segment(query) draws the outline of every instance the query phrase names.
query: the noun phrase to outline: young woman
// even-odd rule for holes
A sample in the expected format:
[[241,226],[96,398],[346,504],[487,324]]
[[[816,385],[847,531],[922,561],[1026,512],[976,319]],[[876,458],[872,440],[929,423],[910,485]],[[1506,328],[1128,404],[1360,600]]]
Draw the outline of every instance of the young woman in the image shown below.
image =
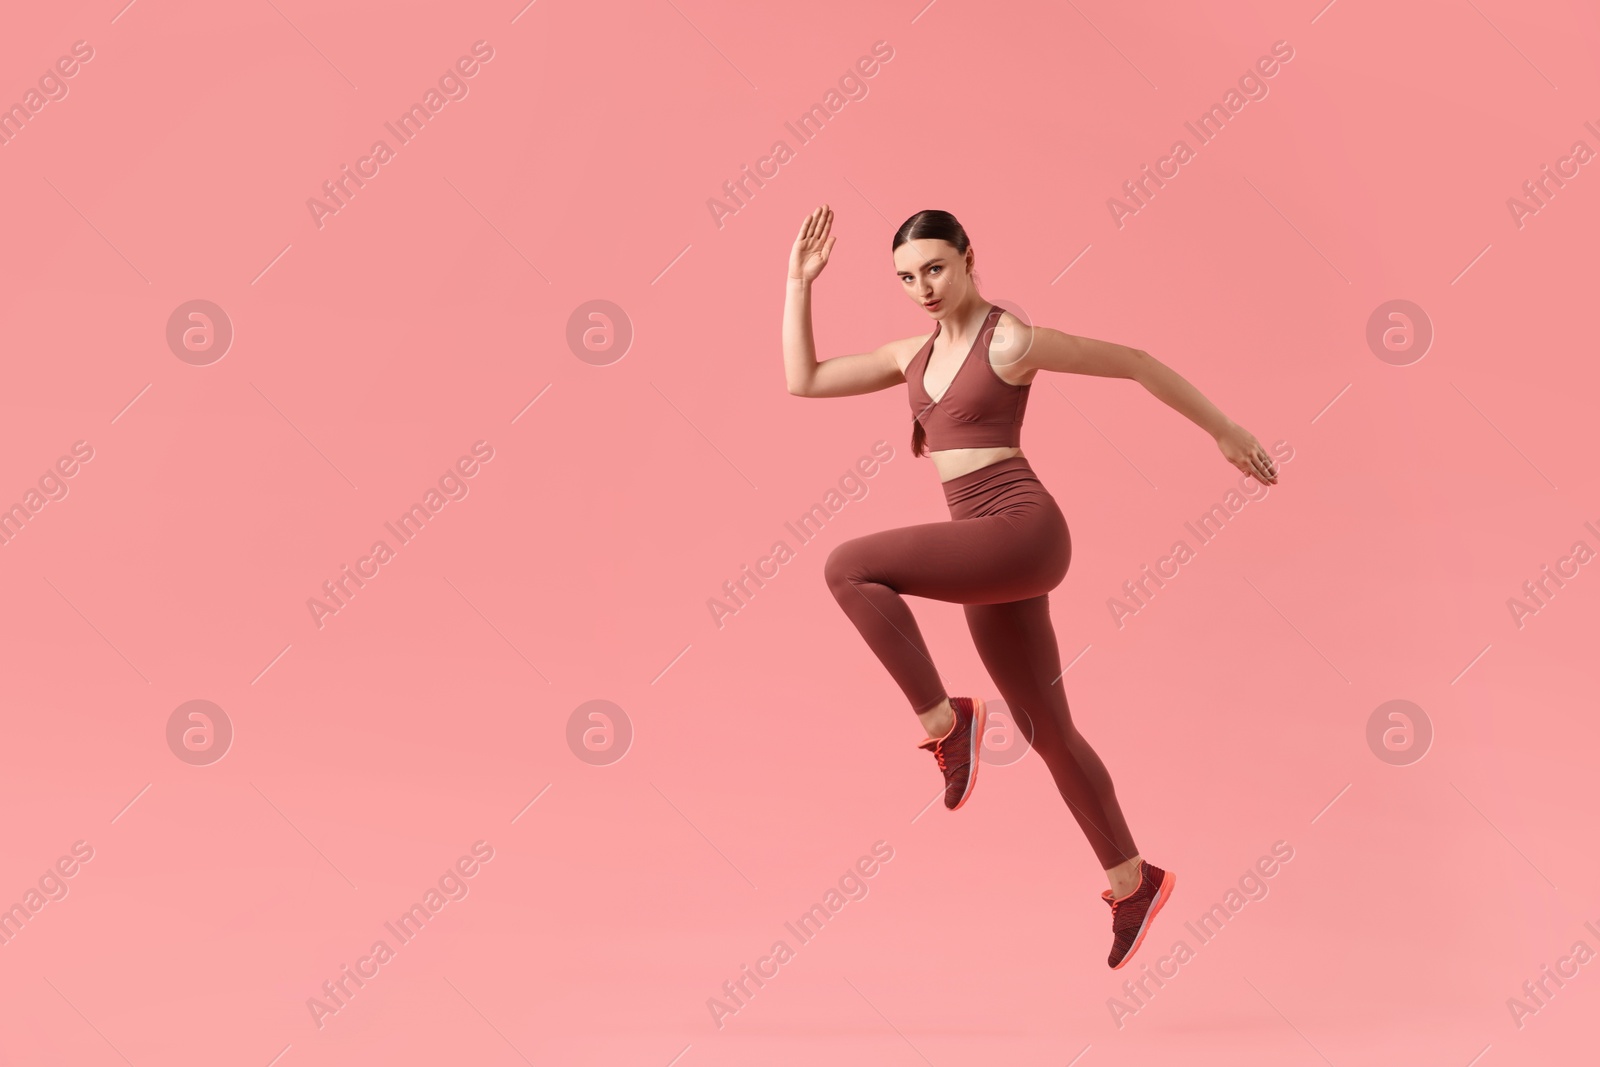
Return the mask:
[[1254,436],[1230,420],[1181,376],[1142,350],[1031,326],[981,297],[974,280],[975,253],[962,226],[946,211],[921,210],[898,228],[891,248],[903,292],[935,321],[931,334],[891,341],[870,352],[817,361],[811,324],[811,288],[833,250],[832,209],[823,204],[804,221],[791,253],[783,325],[785,373],[790,394],[806,397],[848,397],[907,383],[913,420],[912,454],[928,454],[940,477],[952,519],[871,534],[838,544],[826,561],[825,576],[838,603],[905,694],[928,736],[917,746],[931,751],[946,781],[945,806],[954,811],[971,797],[986,718],[984,700],[947,694],[904,595],[961,603],[980,658],[1019,725],[1032,724],[1033,743],[1108,876],[1114,942],[1107,962],[1114,970],[1126,964],[1175,886],[1175,875],[1141,859],[1105,767],[1073,723],[1059,678],[1062,670],[1047,597],[1065,576],[1070,558],[1069,530],[1057,503],[1036,477],[1018,445],[1031,380],[1040,370],[1130,378],[1210,433],[1228,462],[1266,484],[1277,483],[1276,466]]

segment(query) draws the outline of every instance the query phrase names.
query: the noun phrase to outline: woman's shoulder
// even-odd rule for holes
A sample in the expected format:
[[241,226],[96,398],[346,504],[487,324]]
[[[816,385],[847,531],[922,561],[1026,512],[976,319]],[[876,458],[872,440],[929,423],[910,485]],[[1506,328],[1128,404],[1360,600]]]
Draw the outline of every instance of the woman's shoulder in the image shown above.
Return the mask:
[[[1035,340],[1035,330],[1043,328],[1028,321],[1025,309],[1020,315],[997,304],[1000,311],[990,340],[989,353],[991,364],[997,368],[1019,369],[1026,366],[1025,359]],[[1033,368],[1025,373],[1025,380],[1014,384],[1030,384],[1038,369]]]

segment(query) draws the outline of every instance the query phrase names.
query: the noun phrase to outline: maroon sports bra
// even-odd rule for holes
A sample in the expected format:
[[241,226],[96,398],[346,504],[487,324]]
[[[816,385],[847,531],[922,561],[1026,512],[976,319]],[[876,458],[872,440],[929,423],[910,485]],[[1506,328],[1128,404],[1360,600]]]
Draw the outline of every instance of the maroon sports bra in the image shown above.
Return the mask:
[[934,332],[908,364],[905,373],[913,418],[922,423],[929,451],[959,448],[1020,446],[1020,431],[1031,383],[1019,386],[1002,380],[989,361],[990,342],[1002,308],[992,305],[983,325],[943,396],[936,401],[927,393],[924,378],[935,340],[943,323],[936,321]]

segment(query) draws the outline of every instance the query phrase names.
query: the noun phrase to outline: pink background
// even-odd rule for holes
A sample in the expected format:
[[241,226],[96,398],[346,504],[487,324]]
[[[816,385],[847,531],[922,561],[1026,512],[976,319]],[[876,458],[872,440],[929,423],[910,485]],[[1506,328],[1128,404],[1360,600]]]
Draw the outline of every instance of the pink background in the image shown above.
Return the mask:
[[[1592,162],[1519,229],[1505,203],[1600,124],[1596,13],[1580,3],[1275,4],[853,5],[196,2],[96,2],[18,7],[0,38],[0,102],[18,101],[80,39],[94,54],[0,151],[6,217],[0,506],[19,504],[77,440],[94,454],[0,551],[5,688],[0,905],[19,903],[79,840],[94,852],[0,949],[5,1064],[1147,1064],[1527,1064],[1592,1058],[1600,962],[1590,962],[1519,1029],[1506,1001],[1600,926],[1600,864],[1594,853],[1596,563],[1518,627],[1506,602],[1580,540],[1600,550],[1592,306],[1600,179]],[[849,537],[949,517],[931,463],[911,457],[904,387],[826,403],[786,394],[779,343],[785,263],[800,221],[826,201],[839,239],[815,293],[818,352],[828,358],[929,329],[891,272],[893,229],[918,208],[950,209],[974,237],[983,292],[1054,328],[1149,349],[1261,439],[1293,446],[1281,478],[1120,630],[1105,604],[1240,478],[1202,432],[1129,381],[1048,375],[1033,390],[1024,451],[1069,518],[1074,560],[1052,600],[1075,720],[1108,764],[1144,855],[1180,874],[1177,893],[1130,969],[1111,973],[1103,875],[1036,756],[985,770],[972,804],[948,814],[914,717],[821,580],[827,552]],[[320,629],[305,606],[479,440],[494,449],[466,489]],[[895,453],[818,536],[719,629],[706,605],[882,439]],[[308,1003],[479,842],[494,858],[319,1029]],[[1279,840],[1294,858],[1121,1027],[1106,1002],[1159,958]],[[952,692],[994,696],[955,604],[912,602]],[[1423,359],[1397,367],[1367,347],[1368,316],[1392,298],[1420,304],[1436,334]],[[1425,759],[1391,766],[1367,747],[1367,720],[1392,698],[1418,704],[1435,732]],[[192,366],[167,346],[168,318],[195,298],[220,305],[236,333],[223,359]],[[193,766],[167,745],[168,719],[187,700],[215,702],[235,732],[222,760]],[[591,766],[568,743],[568,720],[591,699],[619,706],[633,733],[621,760]],[[494,54],[409,145],[384,130],[481,39]],[[1294,52],[1210,145],[1184,129],[1282,39]],[[880,840],[894,852],[809,945],[784,930]],[[808,145],[786,129],[880,40],[894,53]],[[1105,203],[1182,136],[1196,156],[1119,229]],[[305,203],[383,136],[396,155],[319,229]],[[706,1003],[782,937],[796,955],[720,1028]],[[592,300],[612,301],[633,331],[629,348],[581,359],[568,337]],[[782,137],[795,155],[720,227],[706,204]]]

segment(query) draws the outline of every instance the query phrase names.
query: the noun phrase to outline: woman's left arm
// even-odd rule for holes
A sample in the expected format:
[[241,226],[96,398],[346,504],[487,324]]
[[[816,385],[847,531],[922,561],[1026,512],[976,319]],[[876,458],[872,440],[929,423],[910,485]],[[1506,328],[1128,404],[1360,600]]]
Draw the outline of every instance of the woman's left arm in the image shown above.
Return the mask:
[[1018,364],[1020,368],[1133,379],[1156,397],[1198,425],[1212,436],[1229,462],[1244,472],[1270,484],[1277,481],[1276,466],[1253,435],[1231,420],[1183,377],[1146,351],[1119,344],[1071,335],[1046,327],[1031,327],[1031,337],[1020,338],[1026,349]]

